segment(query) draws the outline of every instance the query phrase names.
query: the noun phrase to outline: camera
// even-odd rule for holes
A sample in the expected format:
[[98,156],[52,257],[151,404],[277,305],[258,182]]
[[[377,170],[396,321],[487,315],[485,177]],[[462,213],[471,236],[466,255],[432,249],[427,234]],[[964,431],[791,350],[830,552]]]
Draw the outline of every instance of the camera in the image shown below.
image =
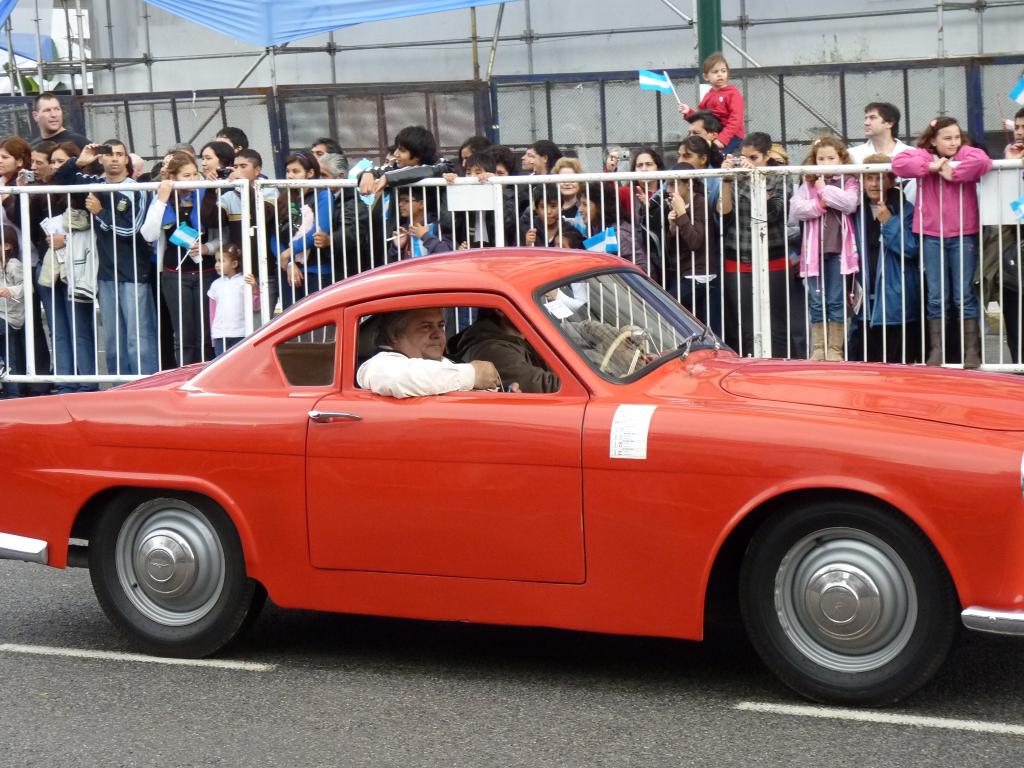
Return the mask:
[[112,155],[113,151],[111,145],[107,144],[102,144],[95,147],[94,151],[94,155],[98,156],[103,155]]
[[223,180],[227,180],[234,171],[235,170],[234,166],[225,166],[217,169],[216,174],[218,179]]
[[22,181],[24,183],[31,183],[35,181],[35,175],[33,171],[28,169],[24,169],[18,172],[18,176]]

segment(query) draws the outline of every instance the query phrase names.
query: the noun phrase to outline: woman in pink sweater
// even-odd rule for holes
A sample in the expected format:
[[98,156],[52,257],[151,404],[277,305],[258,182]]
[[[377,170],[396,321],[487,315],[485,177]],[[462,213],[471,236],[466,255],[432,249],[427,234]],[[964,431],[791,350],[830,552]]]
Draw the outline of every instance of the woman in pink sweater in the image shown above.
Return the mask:
[[[830,174],[809,176],[796,190],[790,203],[790,218],[803,224],[803,237],[800,260],[800,275],[804,278],[808,297],[812,348],[810,360],[844,360],[846,276],[859,271],[859,257],[855,237],[856,228],[852,216],[860,204],[860,185],[856,175],[841,176]],[[845,144],[836,136],[822,136],[814,142],[805,165],[846,165],[851,161]]]
[[[942,365],[944,349],[944,319],[954,317],[961,321],[964,340],[963,363],[965,368],[978,368],[981,362],[979,323],[979,303],[972,282],[978,263],[979,214],[976,188],[978,180],[992,168],[992,161],[983,150],[971,146],[954,117],[940,117],[933,120],[918,140],[916,149],[903,152],[893,158],[892,167],[895,174],[902,177],[919,179],[912,231],[922,237],[927,301],[928,354],[926,362],[930,365]],[[957,315],[949,311],[950,299]]]

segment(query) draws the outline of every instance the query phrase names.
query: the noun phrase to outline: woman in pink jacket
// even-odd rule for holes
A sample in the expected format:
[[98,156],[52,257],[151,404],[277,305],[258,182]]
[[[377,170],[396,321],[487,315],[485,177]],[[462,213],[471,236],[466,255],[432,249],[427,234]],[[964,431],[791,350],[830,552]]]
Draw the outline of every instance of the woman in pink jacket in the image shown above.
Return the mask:
[[[977,181],[992,168],[992,161],[983,150],[971,146],[954,117],[940,117],[933,120],[918,140],[916,149],[903,152],[893,158],[892,169],[897,176],[919,179],[913,226],[913,231],[923,238],[923,254],[927,300],[928,365],[942,365],[944,349],[944,318],[955,317],[963,322],[964,349],[963,362],[965,368],[980,367],[979,302],[972,283],[978,262],[979,215],[976,188]],[[948,311],[950,298],[957,314]]]
[[[809,306],[812,360],[844,360],[846,276],[859,271],[859,258],[855,237],[855,226],[852,215],[860,204],[860,186],[856,175],[811,175],[797,188],[790,202],[790,218],[803,223],[803,235],[799,272],[805,280]],[[813,143],[805,165],[849,165],[850,159],[845,144],[836,136],[822,136]]]

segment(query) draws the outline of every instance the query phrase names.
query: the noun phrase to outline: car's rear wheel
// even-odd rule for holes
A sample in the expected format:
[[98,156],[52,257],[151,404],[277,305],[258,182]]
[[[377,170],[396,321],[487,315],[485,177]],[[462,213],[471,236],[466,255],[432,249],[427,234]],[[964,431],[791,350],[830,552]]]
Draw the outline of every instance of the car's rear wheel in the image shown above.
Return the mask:
[[813,700],[850,704],[890,704],[912,694],[937,672],[947,655],[958,630],[958,604],[952,579],[931,544],[915,526],[901,516],[866,503],[847,500],[803,505],[771,518],[751,540],[740,575],[740,603],[750,640],[766,664],[790,687]]
[[124,496],[98,518],[89,540],[89,568],[94,589],[105,614],[141,649],[152,654],[197,657],[210,655],[229,643],[261,608],[266,596],[261,586],[247,576],[241,544],[233,524],[224,511],[204,497],[183,494],[179,496],[144,497]]

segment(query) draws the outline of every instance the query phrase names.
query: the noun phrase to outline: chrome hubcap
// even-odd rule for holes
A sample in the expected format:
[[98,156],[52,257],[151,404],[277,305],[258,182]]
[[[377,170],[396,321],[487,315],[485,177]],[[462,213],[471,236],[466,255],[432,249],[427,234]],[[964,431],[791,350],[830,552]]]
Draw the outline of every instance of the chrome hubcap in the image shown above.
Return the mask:
[[184,593],[196,583],[196,566],[195,555],[187,540],[173,530],[159,530],[148,537],[141,545],[136,553],[135,562],[135,571],[138,576],[141,588],[156,596],[172,596]]
[[916,623],[918,609],[914,582],[904,562],[890,546],[874,535],[857,529],[835,528],[817,532],[802,539],[792,547],[780,563],[775,580],[775,608],[784,634],[801,653],[819,665],[841,672],[863,672],[878,668],[889,662],[907,645]]
[[219,538],[209,521],[198,509],[178,500],[156,499],[140,505],[126,520],[119,533],[115,548],[117,575],[124,592],[133,605],[146,617],[165,626],[183,626],[200,620],[211,611],[223,589],[225,574],[225,557]]

